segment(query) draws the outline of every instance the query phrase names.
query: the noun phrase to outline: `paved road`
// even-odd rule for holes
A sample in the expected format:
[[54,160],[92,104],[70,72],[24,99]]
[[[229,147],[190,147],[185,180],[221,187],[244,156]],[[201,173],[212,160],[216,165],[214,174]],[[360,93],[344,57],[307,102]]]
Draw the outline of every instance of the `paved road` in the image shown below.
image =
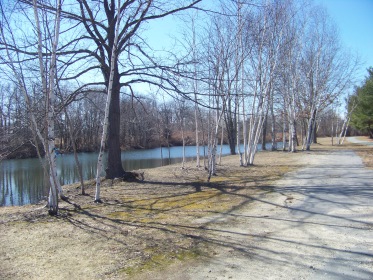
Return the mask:
[[171,271],[163,271],[161,279],[277,279],[373,279],[373,170],[365,169],[359,157],[351,151],[307,153],[308,167],[288,174],[285,178],[277,182],[275,192],[262,198],[257,198],[256,202],[225,217],[216,217],[218,222],[209,224],[207,229],[211,234],[205,239],[215,246],[215,257],[204,262],[176,267]]

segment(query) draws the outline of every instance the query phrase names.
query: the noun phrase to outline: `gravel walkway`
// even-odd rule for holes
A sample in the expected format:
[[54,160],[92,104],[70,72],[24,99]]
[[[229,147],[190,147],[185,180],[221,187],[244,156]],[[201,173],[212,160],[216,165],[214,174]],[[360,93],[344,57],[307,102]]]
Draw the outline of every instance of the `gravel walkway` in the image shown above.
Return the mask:
[[152,279],[295,279],[373,279],[373,171],[364,168],[360,158],[352,151],[314,153],[307,156],[307,168],[290,173],[277,183],[273,192],[263,198],[259,198],[249,207],[216,218],[216,223],[210,223],[207,229],[209,233],[205,240],[215,247],[214,257],[194,264],[174,266],[158,275],[152,273]]
[[365,140],[361,140],[356,137],[349,137],[345,138],[351,143],[354,143],[361,144],[369,146],[373,146],[373,140],[368,140],[370,139]]

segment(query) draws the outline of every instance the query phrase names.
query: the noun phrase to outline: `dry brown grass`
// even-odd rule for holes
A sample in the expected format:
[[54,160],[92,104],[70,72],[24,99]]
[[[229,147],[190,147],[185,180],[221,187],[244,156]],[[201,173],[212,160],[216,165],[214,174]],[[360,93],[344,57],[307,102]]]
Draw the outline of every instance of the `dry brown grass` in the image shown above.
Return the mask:
[[[314,145],[311,152],[301,152],[293,154],[284,152],[259,152],[252,167],[238,167],[238,156],[224,157],[215,177],[208,184],[206,171],[202,168],[196,168],[194,162],[189,162],[183,170],[177,165],[145,170],[145,182],[124,182],[105,180],[101,191],[104,204],[94,204],[94,188],[93,181],[87,190],[88,196],[80,196],[76,185],[65,187],[70,202],[60,202],[60,214],[56,217],[50,217],[41,205],[31,205],[20,207],[0,207],[0,241],[2,245],[0,251],[0,279],[94,279],[129,278],[142,271],[208,255],[206,248],[209,244],[205,239],[207,218],[222,213],[228,213],[243,206],[249,207],[254,200],[273,191],[272,183],[288,172],[304,166],[307,162],[307,155],[335,149],[354,149],[367,160],[372,153],[372,149],[350,144],[343,146],[330,146],[327,139],[320,139],[320,144]],[[367,164],[372,164],[368,159]]]

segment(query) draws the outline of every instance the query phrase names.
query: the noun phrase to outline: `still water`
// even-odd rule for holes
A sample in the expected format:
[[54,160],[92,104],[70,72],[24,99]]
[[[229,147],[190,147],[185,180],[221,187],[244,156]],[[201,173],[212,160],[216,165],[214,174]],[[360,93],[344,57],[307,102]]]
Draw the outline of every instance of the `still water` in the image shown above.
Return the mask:
[[[31,204],[36,203],[47,196],[48,191],[44,184],[45,179],[41,165],[40,160],[36,158],[24,159],[6,160],[0,161],[0,206],[9,206]],[[145,150],[135,150],[122,152],[122,162],[123,166],[126,171],[141,169],[158,167],[164,165],[179,163],[182,161],[182,147],[173,147],[169,148],[160,148]],[[78,173],[76,168],[73,154],[57,155],[57,169],[58,175],[61,185],[71,184],[79,181]],[[80,153],[79,158],[82,168],[84,180],[95,178],[97,165],[98,153]],[[194,159],[196,152],[196,146],[187,146],[185,149],[186,158],[190,160]],[[222,145],[222,154],[227,155],[231,153],[228,145]],[[203,156],[205,151],[207,155],[207,148],[200,147],[200,155]],[[258,144],[258,151],[262,147]],[[217,152],[220,153],[220,145]],[[266,148],[270,149],[270,145]]]
[[[39,159],[34,158],[30,159],[24,159],[6,160],[0,161],[0,206],[7,206],[31,204],[36,203],[45,197],[49,193],[44,184],[44,177],[42,168]],[[182,161],[182,147],[173,147],[171,148],[162,148],[163,163],[161,159],[161,148],[146,150],[138,150],[122,152],[122,163],[125,170],[128,171],[147,168],[152,168],[164,165],[178,163]],[[61,185],[64,185],[80,181],[76,167],[73,154],[66,154],[57,156],[57,170]],[[83,176],[85,180],[94,178],[96,174],[97,162],[98,153],[79,153],[79,159],[83,170]],[[196,146],[185,147],[186,157],[190,160],[195,157],[196,151]],[[230,153],[229,145],[223,145],[223,150],[222,154],[226,155]],[[200,154],[204,154],[203,146],[201,147]]]

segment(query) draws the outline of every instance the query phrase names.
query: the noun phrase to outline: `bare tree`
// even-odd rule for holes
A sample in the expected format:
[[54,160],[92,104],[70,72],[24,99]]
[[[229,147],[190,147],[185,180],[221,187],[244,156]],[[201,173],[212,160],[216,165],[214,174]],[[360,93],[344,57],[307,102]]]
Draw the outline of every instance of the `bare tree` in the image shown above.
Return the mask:
[[272,86],[274,82],[275,70],[277,69],[285,24],[287,20],[286,8],[286,3],[275,1],[261,7],[253,14],[250,22],[254,22],[260,27],[251,29],[248,42],[250,42],[254,45],[249,57],[250,64],[246,71],[251,77],[249,85],[253,93],[249,100],[250,115],[249,116],[249,129],[247,143],[247,149],[245,152],[245,165],[252,165],[257,151],[257,146],[262,130],[267,110],[272,92]]
[[346,107],[347,107],[342,126],[337,140],[339,145],[343,145],[347,131],[351,118],[352,113],[353,113],[357,106],[357,104],[356,100],[351,100],[353,101],[349,102],[350,98],[350,96],[346,98],[346,103],[347,103]]
[[[172,72],[177,69],[157,62],[148,51],[150,47],[140,38],[141,30],[147,22],[168,16],[175,13],[195,7],[201,0],[193,1],[186,4],[182,1],[143,1],[126,0],[121,2],[118,11],[115,0],[105,0],[101,2],[82,0],[79,4],[79,14],[72,10],[64,14],[84,27],[85,31],[79,39],[87,48],[78,50],[81,59],[88,57],[97,63],[90,66],[89,70],[100,70],[104,78],[103,84],[108,88],[110,72],[110,63],[114,40],[115,21],[118,16],[118,12],[125,15],[122,19],[121,29],[118,35],[117,59],[114,65],[112,100],[109,110],[108,143],[108,165],[106,171],[106,178],[122,177],[124,173],[120,155],[119,123],[120,117],[119,102],[121,89],[125,87],[132,91],[132,86],[137,83],[148,83],[166,90],[175,90],[175,86],[170,80],[170,75],[165,73]],[[88,71],[84,69],[82,73]]]
[[302,43],[302,36],[305,25],[305,16],[301,7],[304,7],[300,2],[299,6],[294,3],[289,3],[288,7],[289,19],[286,24],[284,32],[283,43],[280,52],[280,67],[278,67],[277,74],[276,87],[282,97],[283,103],[283,112],[287,112],[284,115],[287,119],[289,130],[289,151],[296,152],[298,143],[297,134],[297,124],[299,107],[299,94],[302,89],[301,84],[300,61],[303,46]]
[[[61,2],[57,0],[54,7],[54,12],[52,15],[52,22],[46,22],[50,15],[49,11],[40,8],[37,4],[36,0],[32,2],[33,17],[34,16],[33,26],[36,36],[35,42],[36,51],[34,54],[38,61],[38,69],[39,73],[38,78],[40,82],[43,95],[46,101],[46,110],[45,114],[46,130],[46,136],[43,135],[37,122],[34,112],[30,110],[31,122],[35,133],[43,144],[49,168],[49,178],[50,188],[48,204],[49,210],[49,214],[54,215],[58,214],[58,193],[62,199],[67,199],[64,195],[57,176],[55,146],[55,98],[56,72],[57,51],[59,39],[60,29]],[[17,47],[17,43],[10,27],[8,19],[3,17],[1,22],[2,26],[1,30],[2,42],[8,59],[7,64],[16,79],[15,81],[23,93],[24,97],[29,108],[33,107],[30,97],[30,88],[21,65],[22,61],[21,56],[22,50]],[[45,57],[45,48],[50,47],[49,56]],[[48,26],[44,33],[40,23]],[[50,41],[50,46],[46,46],[45,38]],[[8,37],[4,34],[5,27],[8,32]],[[4,14],[3,6],[1,6],[2,14]],[[43,21],[39,18],[41,12]],[[36,89],[31,86],[33,91]]]
[[344,53],[340,45],[336,28],[325,11],[319,7],[309,10],[310,19],[304,36],[304,40],[309,43],[304,44],[301,61],[301,70],[304,78],[305,92],[302,96],[308,116],[307,119],[308,123],[304,146],[306,150],[310,150],[311,143],[316,135],[316,126],[317,116],[319,112],[334,102],[341,93],[347,89],[351,82],[353,72],[355,71],[357,65],[357,61],[352,59]]
[[114,81],[115,67],[117,64],[119,50],[118,52],[118,44],[120,29],[120,24],[122,15],[121,10],[121,0],[117,0],[117,9],[115,25],[114,42],[113,40],[112,50],[110,64],[110,68],[109,83],[107,89],[108,90],[107,95],[107,99],[105,105],[105,111],[104,122],[101,141],[100,149],[98,157],[96,179],[96,185],[95,202],[102,202],[100,196],[101,177],[101,173],[103,168],[103,162],[102,162],[105,145],[106,140],[107,136],[109,121],[109,110],[111,103],[112,96],[114,85]]
[[184,170],[185,166],[186,159],[185,152],[185,147],[186,143],[185,138],[185,120],[187,111],[186,104],[184,99],[180,99],[182,100],[175,100],[176,102],[175,114],[180,128],[182,140],[182,167]]

